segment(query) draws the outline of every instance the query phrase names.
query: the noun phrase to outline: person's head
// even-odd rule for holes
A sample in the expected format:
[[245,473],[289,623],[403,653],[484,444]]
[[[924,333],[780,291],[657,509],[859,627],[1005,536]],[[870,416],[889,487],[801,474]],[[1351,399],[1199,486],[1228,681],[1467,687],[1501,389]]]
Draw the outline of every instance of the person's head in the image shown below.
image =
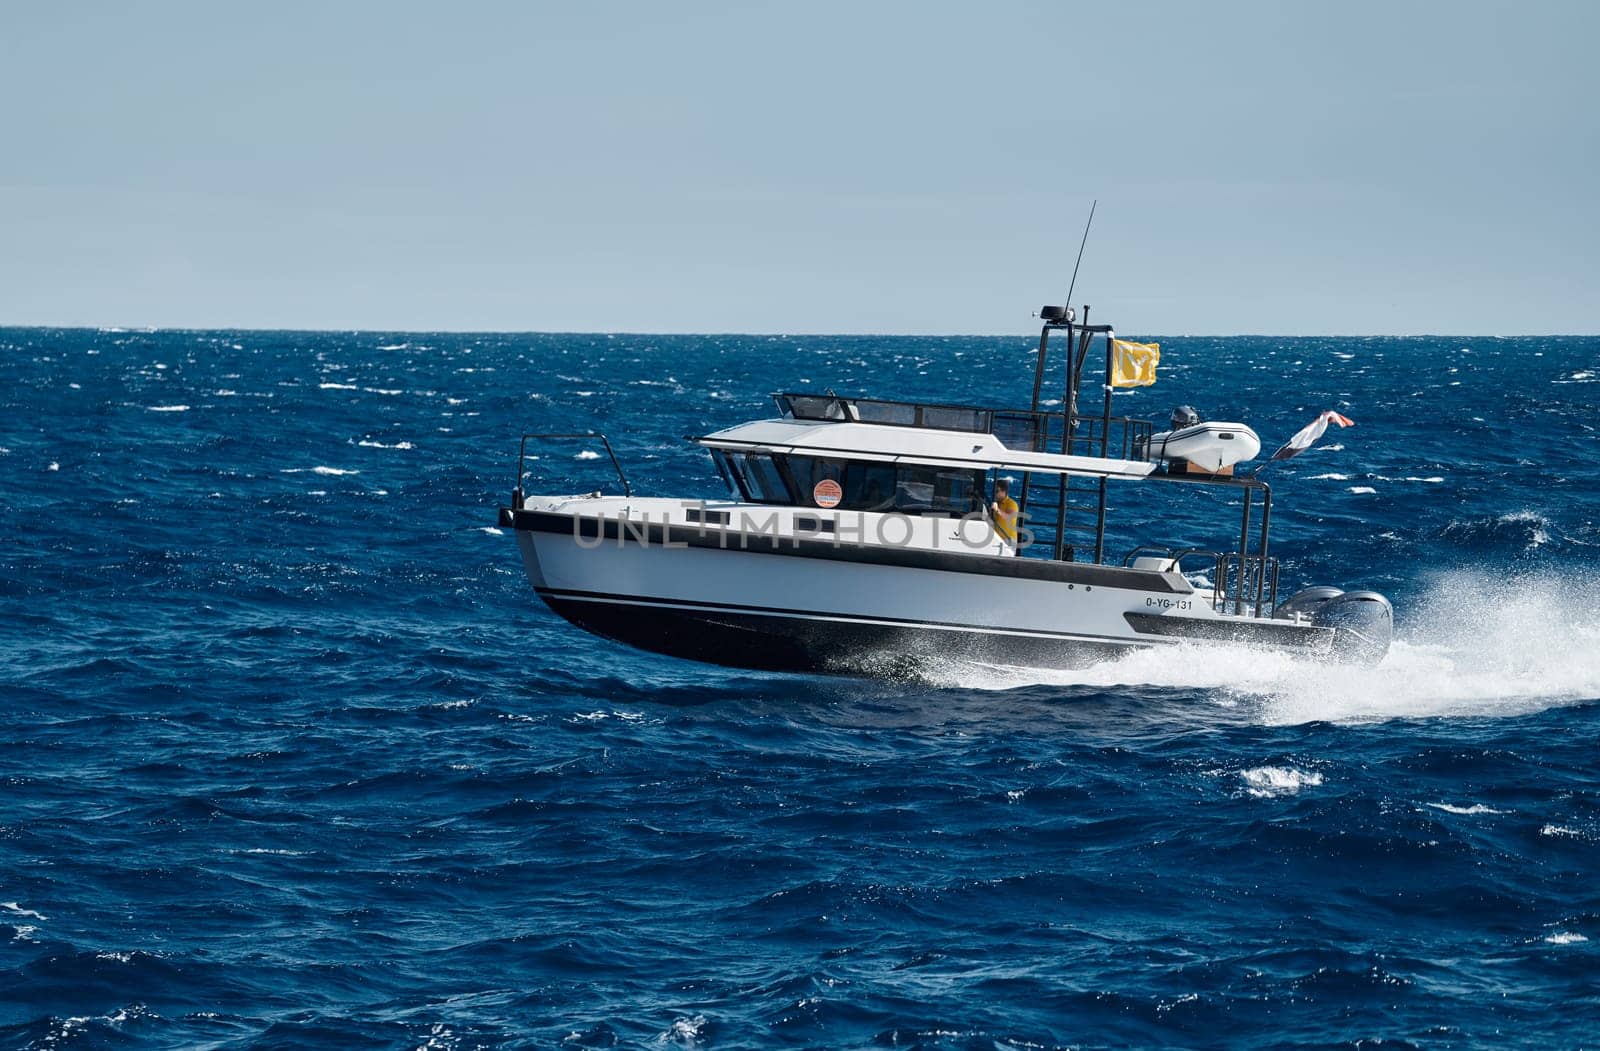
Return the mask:
[[1009,492],[1009,481],[1005,478],[998,478],[994,485],[995,493],[997,498],[1007,496]]

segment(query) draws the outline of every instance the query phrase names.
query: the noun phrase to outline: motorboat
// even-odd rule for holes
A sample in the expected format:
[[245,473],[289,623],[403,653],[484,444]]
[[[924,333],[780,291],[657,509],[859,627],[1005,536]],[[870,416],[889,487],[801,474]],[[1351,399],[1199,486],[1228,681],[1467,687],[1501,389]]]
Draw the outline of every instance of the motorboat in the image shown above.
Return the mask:
[[[1245,425],[1190,422],[1157,434],[1150,421],[1112,415],[1112,326],[1088,324],[1088,311],[1046,306],[1034,368],[1032,404],[1027,409],[887,400],[822,392],[774,393],[776,416],[689,438],[711,457],[727,493],[703,497],[637,496],[605,434],[523,434],[511,502],[499,511],[499,525],[514,531],[527,577],[546,606],[573,624],[608,639],[680,658],[751,669],[872,674],[940,657],[1048,668],[1080,667],[1143,649],[1228,646],[1281,650],[1336,661],[1376,663],[1388,652],[1393,616],[1389,601],[1377,592],[1317,586],[1279,602],[1279,565],[1268,547],[1273,493],[1264,480],[1232,470],[1259,453],[1260,439]],[[1114,513],[1164,491],[1179,495],[1198,486],[1220,492],[1238,509],[1237,533],[1215,548],[1178,546],[1145,536],[1128,543]],[[604,450],[616,477],[609,491],[539,495],[526,490],[529,443],[576,441]],[[1103,411],[1079,412],[1084,364],[1095,339],[1107,341]],[[1057,408],[1045,401],[1052,339],[1065,342],[1064,399]],[[1010,483],[1016,515],[991,496],[1002,477]],[[1138,512],[1129,518],[1137,530],[1167,519]]]

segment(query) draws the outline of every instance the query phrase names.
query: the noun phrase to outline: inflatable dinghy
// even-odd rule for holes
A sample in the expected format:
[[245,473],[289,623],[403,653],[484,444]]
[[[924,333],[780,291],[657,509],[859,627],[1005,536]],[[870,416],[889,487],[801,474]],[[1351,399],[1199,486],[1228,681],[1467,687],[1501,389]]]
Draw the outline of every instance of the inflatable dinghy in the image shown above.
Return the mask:
[[1177,429],[1153,434],[1149,440],[1148,459],[1181,460],[1208,472],[1216,473],[1253,458],[1260,453],[1260,438],[1250,427],[1239,423],[1203,422]]

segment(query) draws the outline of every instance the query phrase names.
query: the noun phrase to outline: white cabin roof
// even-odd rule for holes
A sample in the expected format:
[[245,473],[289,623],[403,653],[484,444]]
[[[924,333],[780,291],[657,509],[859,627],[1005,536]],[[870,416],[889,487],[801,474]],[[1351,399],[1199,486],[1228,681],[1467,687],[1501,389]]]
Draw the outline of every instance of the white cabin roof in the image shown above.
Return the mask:
[[1007,449],[993,434],[854,422],[827,422],[781,418],[745,423],[694,440],[704,447],[736,451],[760,451],[884,462],[979,468],[1007,468],[1035,473],[1103,477],[1141,478],[1151,473],[1156,465],[1150,462]]

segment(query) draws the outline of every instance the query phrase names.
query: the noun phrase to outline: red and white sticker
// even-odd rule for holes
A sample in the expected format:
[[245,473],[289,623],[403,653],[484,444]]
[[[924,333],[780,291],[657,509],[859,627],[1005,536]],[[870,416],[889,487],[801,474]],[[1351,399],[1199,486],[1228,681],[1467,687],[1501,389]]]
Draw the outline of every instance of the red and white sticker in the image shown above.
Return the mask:
[[837,506],[842,499],[842,489],[837,481],[830,479],[823,479],[815,484],[813,491],[813,497],[817,506],[823,508],[832,508]]

